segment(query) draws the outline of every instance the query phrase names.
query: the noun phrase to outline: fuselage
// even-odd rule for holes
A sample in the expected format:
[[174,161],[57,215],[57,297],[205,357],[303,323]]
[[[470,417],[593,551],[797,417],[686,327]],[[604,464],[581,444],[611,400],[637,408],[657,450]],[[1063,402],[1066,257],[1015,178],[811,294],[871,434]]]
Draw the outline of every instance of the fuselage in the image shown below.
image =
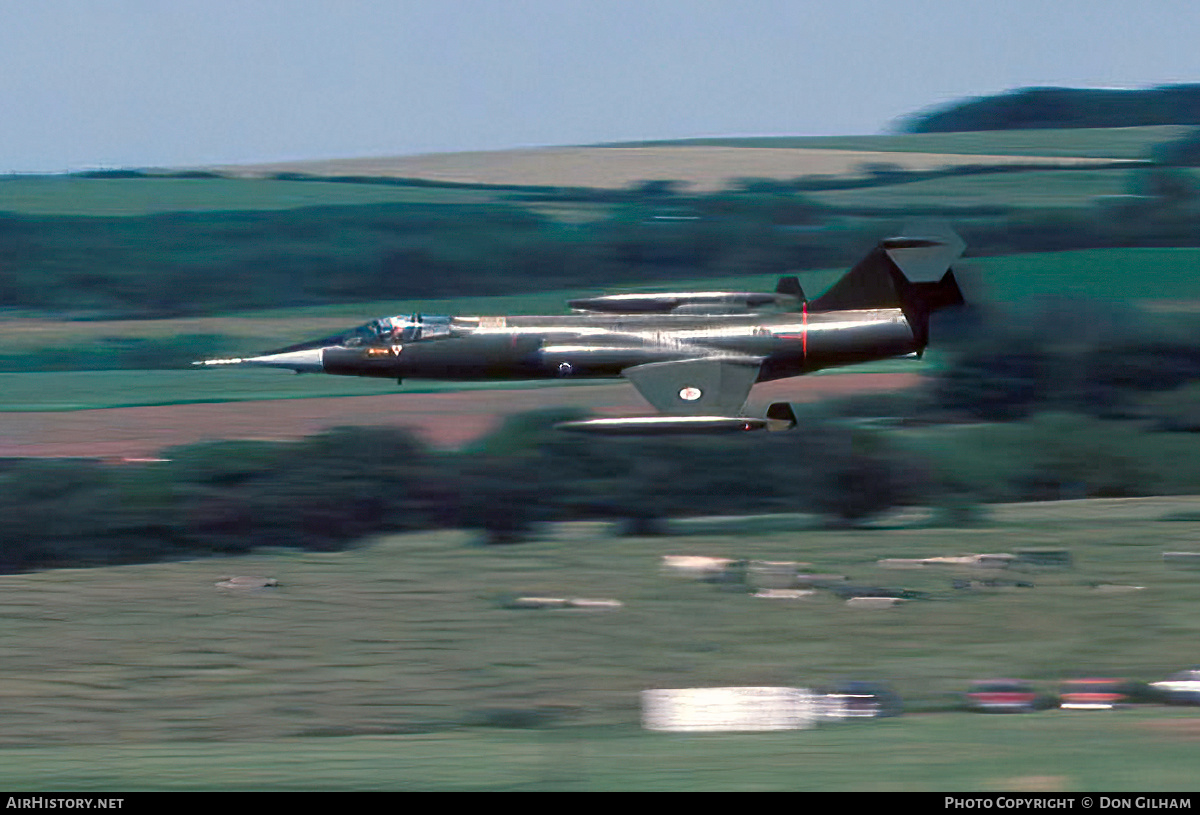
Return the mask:
[[381,317],[341,334],[291,345],[248,358],[203,360],[197,365],[271,367],[296,371],[395,379],[498,380],[625,378],[657,412],[655,416],[605,417],[561,423],[564,429],[611,434],[715,433],[789,429],[797,423],[789,403],[772,403],[763,418],[746,416],[746,404],[754,383],[802,375],[822,369],[920,353],[928,342],[930,314],[940,309],[963,305],[964,298],[949,264],[964,248],[957,235],[941,233],[884,239],[820,297],[808,301],[796,276],[781,277],[773,293],[721,291],[615,294],[569,301],[576,313],[561,316],[457,317],[420,315]]
[[467,380],[569,378],[615,378],[631,367],[648,363],[733,355],[763,359],[757,382],[795,376],[825,368],[906,355],[921,350],[907,318],[899,307],[814,313],[798,312],[719,315],[683,314],[590,314],[539,316],[425,318],[434,330],[367,336],[320,349],[320,364],[325,373],[358,376]]

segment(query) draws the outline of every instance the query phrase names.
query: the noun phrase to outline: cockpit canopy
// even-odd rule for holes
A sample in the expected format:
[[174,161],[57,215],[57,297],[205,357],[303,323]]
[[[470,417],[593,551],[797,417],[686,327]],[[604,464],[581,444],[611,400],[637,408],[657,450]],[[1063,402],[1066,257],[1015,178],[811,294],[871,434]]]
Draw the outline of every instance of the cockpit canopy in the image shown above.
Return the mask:
[[409,316],[395,316],[378,318],[362,325],[345,334],[341,339],[341,344],[348,347],[405,343],[449,337],[453,318],[446,316],[438,316],[414,314]]
[[416,314],[408,316],[396,316],[379,318],[345,332],[268,351],[266,355],[286,353],[334,346],[355,347],[394,345],[443,338],[452,336],[452,327],[459,332],[469,330],[470,325],[461,323],[460,318]]

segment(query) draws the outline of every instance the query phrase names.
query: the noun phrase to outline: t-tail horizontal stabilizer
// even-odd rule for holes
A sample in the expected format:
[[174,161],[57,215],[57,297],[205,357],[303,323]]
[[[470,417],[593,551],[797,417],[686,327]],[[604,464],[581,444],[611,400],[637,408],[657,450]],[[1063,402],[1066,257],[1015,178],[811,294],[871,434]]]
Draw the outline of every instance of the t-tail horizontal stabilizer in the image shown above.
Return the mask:
[[950,266],[961,254],[965,246],[960,237],[947,227],[936,227],[923,233],[885,239],[825,293],[808,304],[809,313],[847,310],[901,308],[912,327],[920,350],[927,344],[929,315],[940,309],[964,304],[964,298]]

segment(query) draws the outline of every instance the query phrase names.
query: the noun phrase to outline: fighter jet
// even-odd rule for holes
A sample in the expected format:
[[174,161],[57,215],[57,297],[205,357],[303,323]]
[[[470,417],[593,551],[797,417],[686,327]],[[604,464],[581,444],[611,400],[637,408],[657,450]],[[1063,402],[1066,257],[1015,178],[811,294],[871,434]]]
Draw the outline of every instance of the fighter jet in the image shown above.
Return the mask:
[[807,301],[797,277],[782,277],[774,292],[699,292],[618,294],[568,301],[573,313],[559,316],[392,316],[378,318],[342,334],[280,348],[255,357],[200,361],[200,366],[260,366],[337,375],[446,380],[507,380],[625,378],[659,412],[655,415],[563,422],[562,429],[609,434],[714,433],[788,429],[797,423],[789,403],[773,403],[762,418],[744,415],[745,403],[754,384],[862,362],[922,354],[928,343],[930,314],[965,302],[951,266],[965,246],[953,231],[936,231],[885,239],[820,297]]

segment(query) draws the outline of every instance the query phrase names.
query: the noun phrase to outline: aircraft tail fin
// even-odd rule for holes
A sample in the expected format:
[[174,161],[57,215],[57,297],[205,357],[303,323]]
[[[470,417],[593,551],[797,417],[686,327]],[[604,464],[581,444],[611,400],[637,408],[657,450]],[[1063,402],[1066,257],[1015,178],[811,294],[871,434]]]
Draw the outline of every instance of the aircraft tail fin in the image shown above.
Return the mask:
[[960,238],[950,230],[942,229],[927,235],[888,238],[881,242],[823,295],[808,303],[809,312],[879,308],[902,308],[912,327],[920,348],[927,344],[929,315],[940,309],[961,304],[965,301],[950,264],[959,257],[964,247]]

